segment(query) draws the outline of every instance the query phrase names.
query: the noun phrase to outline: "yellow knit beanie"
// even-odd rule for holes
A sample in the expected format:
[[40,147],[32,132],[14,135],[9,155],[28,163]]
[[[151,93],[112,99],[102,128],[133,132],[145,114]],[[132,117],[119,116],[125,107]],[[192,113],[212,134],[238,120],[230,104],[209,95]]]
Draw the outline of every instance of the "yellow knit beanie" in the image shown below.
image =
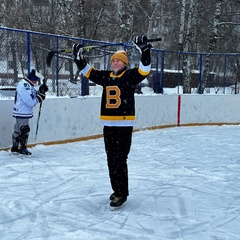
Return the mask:
[[127,54],[124,50],[120,50],[116,52],[112,55],[111,59],[111,63],[113,59],[118,59],[122,61],[126,64],[128,64],[128,61]]

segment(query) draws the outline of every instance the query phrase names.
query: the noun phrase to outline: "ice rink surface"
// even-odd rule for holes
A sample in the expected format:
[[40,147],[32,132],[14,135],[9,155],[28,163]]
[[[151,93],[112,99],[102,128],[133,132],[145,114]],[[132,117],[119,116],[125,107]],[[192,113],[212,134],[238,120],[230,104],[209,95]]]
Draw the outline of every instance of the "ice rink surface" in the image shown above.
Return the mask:
[[235,240],[240,239],[240,126],[202,126],[200,127],[181,127],[135,132],[133,136],[132,146],[128,161],[129,171],[129,183],[130,195],[125,206],[115,211],[111,211],[109,204],[109,196],[112,192],[110,185],[104,147],[102,138],[93,140],[50,146],[38,145],[30,149],[33,155],[31,158],[14,156],[5,151],[0,151],[0,240],[96,240],[119,239],[140,240],[146,239],[153,240]]

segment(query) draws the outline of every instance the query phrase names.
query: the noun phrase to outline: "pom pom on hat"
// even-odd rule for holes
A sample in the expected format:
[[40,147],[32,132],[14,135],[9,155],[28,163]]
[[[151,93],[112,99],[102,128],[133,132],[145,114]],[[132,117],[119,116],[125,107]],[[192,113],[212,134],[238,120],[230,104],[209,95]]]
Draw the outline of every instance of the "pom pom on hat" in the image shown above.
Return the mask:
[[126,64],[128,64],[128,61],[127,54],[124,50],[120,50],[116,52],[112,55],[111,59],[111,63],[113,59],[118,59],[122,61]]
[[32,81],[37,81],[40,79],[35,75],[36,73],[35,69],[32,69],[27,78]]

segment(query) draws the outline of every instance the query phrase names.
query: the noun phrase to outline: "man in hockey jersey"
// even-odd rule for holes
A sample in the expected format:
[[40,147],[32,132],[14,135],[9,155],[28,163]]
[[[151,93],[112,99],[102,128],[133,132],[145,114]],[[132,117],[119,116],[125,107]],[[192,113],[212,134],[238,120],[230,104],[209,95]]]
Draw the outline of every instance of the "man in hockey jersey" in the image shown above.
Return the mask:
[[126,201],[129,194],[128,183],[128,171],[127,160],[131,145],[133,128],[135,120],[135,102],[134,98],[135,86],[145,79],[150,72],[150,66],[151,62],[150,53],[151,45],[147,43],[147,36],[138,36],[134,41],[138,50],[141,52],[141,60],[138,68],[129,69],[127,68],[128,62],[127,53],[122,50],[115,52],[111,58],[111,63],[112,71],[95,70],[95,69],[87,63],[83,55],[82,44],[73,44],[73,50],[74,60],[83,75],[87,78],[103,87],[101,106],[100,120],[103,126],[103,130],[105,149],[107,156],[107,160],[110,180],[113,191],[110,197],[110,207],[119,207]]
[[34,86],[39,79],[36,75],[35,69],[32,69],[28,76],[23,79],[19,82],[16,90],[14,103],[13,110],[13,117],[16,118],[16,122],[14,126],[14,131],[12,135],[12,142],[11,153],[18,153],[26,155],[31,155],[27,148],[27,143],[30,130],[29,123],[29,119],[33,117],[33,108],[37,103],[41,103],[45,98],[45,93],[48,89],[44,83],[39,87],[39,91],[36,90]]

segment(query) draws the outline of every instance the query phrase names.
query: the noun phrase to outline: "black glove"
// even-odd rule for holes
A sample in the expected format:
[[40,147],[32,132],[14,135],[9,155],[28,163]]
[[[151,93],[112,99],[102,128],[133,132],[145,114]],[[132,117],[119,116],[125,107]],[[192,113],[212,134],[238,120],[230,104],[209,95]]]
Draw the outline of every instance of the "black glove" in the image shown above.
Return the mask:
[[74,57],[74,61],[80,70],[84,69],[87,63],[84,57],[83,52],[84,51],[83,46],[82,44],[74,44],[72,48],[72,52]]
[[144,35],[140,35],[142,36],[137,36],[136,35],[135,40],[134,42],[137,49],[142,55],[141,58],[141,62],[142,62],[144,66],[150,65],[151,61],[150,50],[152,47],[152,45],[150,44],[148,44],[148,40],[146,36]]
[[147,45],[147,40],[148,40],[146,36],[144,35],[139,35],[141,36],[136,36],[135,39],[134,43],[141,48],[142,48],[142,47]]
[[40,84],[39,91],[39,92],[45,94],[48,90],[48,88],[46,84],[44,82],[41,86]]
[[139,35],[141,36],[136,36],[134,42],[137,49],[140,53],[144,53],[143,52],[152,48],[152,45],[150,44],[148,44],[148,40],[146,36],[144,35]]
[[46,97],[44,93],[39,92],[36,97],[37,98],[39,103],[41,103],[45,98]]

